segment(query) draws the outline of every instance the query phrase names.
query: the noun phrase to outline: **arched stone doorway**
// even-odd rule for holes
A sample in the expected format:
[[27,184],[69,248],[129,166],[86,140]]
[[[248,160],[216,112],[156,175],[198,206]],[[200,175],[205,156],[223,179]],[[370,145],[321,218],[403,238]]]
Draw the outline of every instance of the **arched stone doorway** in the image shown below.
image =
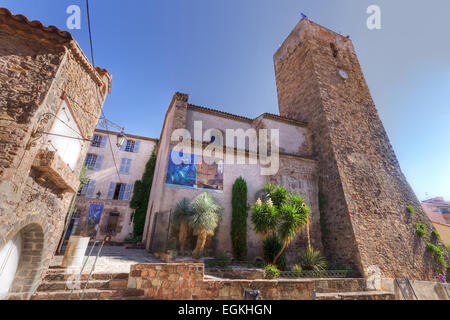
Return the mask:
[[28,299],[33,292],[35,291],[42,268],[43,257],[44,235],[42,228],[39,224],[29,224],[13,235],[0,250],[0,273],[0,285],[2,288],[0,291],[0,299],[6,299],[10,296],[15,298]]

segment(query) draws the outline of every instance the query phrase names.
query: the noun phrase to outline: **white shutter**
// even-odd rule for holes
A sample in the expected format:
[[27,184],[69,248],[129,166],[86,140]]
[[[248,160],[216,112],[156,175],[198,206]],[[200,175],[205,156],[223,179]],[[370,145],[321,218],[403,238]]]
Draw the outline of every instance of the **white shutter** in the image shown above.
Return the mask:
[[111,182],[110,185],[107,197],[107,199],[113,199],[114,194],[116,186],[116,183],[115,182]]

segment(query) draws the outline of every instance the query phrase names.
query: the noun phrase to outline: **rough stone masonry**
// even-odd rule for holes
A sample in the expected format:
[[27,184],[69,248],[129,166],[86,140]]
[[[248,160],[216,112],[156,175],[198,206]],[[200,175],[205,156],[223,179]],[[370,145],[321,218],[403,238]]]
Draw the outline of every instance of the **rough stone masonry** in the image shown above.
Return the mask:
[[[71,200],[79,185],[78,178],[88,146],[89,140],[98,121],[103,103],[110,89],[111,77],[106,70],[93,67],[70,34],[59,30],[55,27],[46,27],[37,21],[30,22],[25,16],[12,14],[6,9],[0,9],[0,249],[20,232],[22,239],[22,251],[17,271],[9,292],[27,298],[33,292],[40,278],[44,274],[55,251],[62,233],[64,222]],[[83,138],[82,148],[75,166],[72,170],[61,158],[57,152],[49,150],[45,134],[41,136],[35,132],[49,132],[57,120],[55,116],[61,107],[63,100],[68,106]]]
[[[414,221],[426,224],[429,233],[434,228],[423,210],[420,203],[402,173],[399,164],[377,112],[350,39],[335,33],[308,20],[302,19],[275,54],[274,58],[280,115],[300,121],[307,122],[313,135],[314,152],[319,158],[319,197],[323,243],[326,253],[333,262],[351,265],[361,271],[366,277],[370,276],[370,270],[380,270],[383,278],[399,277],[438,281],[439,266],[426,249],[426,242],[417,236]],[[414,206],[416,214],[412,217],[406,206]],[[441,241],[435,239],[435,243],[446,251]]]

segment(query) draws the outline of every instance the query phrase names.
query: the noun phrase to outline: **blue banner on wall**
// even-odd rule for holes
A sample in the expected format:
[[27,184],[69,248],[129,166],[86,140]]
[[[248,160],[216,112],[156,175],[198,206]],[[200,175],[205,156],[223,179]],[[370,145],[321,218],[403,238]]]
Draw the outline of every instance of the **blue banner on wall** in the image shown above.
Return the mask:
[[184,154],[181,152],[171,150],[166,179],[166,185],[173,187],[180,187],[196,189],[205,189],[209,191],[223,191],[223,164],[206,164],[205,162],[199,163],[197,155],[191,154]]
[[98,229],[98,225],[100,222],[101,216],[105,205],[91,204],[89,209],[88,216],[87,224],[88,226],[88,236],[93,237],[95,237]]

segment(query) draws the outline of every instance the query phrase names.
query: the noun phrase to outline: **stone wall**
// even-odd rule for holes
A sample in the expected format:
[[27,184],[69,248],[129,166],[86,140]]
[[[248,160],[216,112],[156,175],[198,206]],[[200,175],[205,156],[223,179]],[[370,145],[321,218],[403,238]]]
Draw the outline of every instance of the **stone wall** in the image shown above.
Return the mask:
[[[77,180],[87,148],[85,143],[74,171],[53,166],[51,172],[42,172],[35,164],[35,156],[47,150],[46,144],[48,137],[44,136],[35,139],[30,135],[36,131],[49,132],[55,121],[55,116],[65,98],[68,103],[84,137],[90,137],[98,120],[103,103],[110,86],[109,82],[110,78],[106,71],[96,70],[89,64],[70,35],[55,29],[48,29],[37,23],[32,24],[23,16],[13,16],[5,9],[0,9],[0,186],[0,248],[20,232],[24,241],[22,254],[15,280],[10,291],[16,293],[22,293],[26,299],[35,290],[40,278],[45,272],[55,251],[61,236],[67,211],[74,193],[61,186],[61,181],[65,181],[76,190],[78,186]],[[52,154],[52,161],[62,161],[57,154]]]
[[145,297],[149,298],[175,300],[196,300],[200,299],[217,300],[242,300],[245,289],[259,290],[264,300],[275,300],[279,299],[288,300],[310,300],[312,296],[312,291],[315,286],[313,281],[291,280],[204,280],[204,264],[199,264],[183,263],[165,264],[142,264],[132,265],[129,280],[128,287],[144,290]]
[[[417,237],[412,218],[405,208],[410,205],[414,206],[416,213],[414,220],[426,224],[430,231],[433,226],[423,211],[419,202],[403,174],[373,102],[351,41],[347,38],[335,33],[304,18],[295,28],[274,56],[280,115],[307,122],[311,130],[315,154],[319,157],[319,189],[322,201],[323,224],[327,232],[322,229],[325,250],[332,262],[349,264],[368,277],[368,269],[378,266],[385,277],[401,277],[413,279],[429,279],[437,277],[436,264],[426,249],[424,241]],[[348,76],[347,81],[338,75],[338,70],[344,70]]]

